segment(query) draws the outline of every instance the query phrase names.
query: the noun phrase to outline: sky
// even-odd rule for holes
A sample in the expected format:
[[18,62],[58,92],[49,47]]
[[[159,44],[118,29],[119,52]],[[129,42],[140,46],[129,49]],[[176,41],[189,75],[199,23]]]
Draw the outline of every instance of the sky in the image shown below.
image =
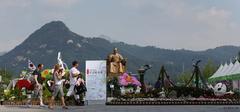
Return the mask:
[[0,52],[10,50],[25,40],[29,35],[42,26],[47,23],[56,20],[61,20],[74,32],[80,35],[88,37],[96,37],[101,35],[105,35],[115,40],[122,41],[131,44],[136,44],[142,46],[155,46],[160,48],[173,49],[185,49],[198,51],[225,45],[234,45],[239,46],[240,42],[239,35],[240,37],[240,12],[240,0],[0,0]]

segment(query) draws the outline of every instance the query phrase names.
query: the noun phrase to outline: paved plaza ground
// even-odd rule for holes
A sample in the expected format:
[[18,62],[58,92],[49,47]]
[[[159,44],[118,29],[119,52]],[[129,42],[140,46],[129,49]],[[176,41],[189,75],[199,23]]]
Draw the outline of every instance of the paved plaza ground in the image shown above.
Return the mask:
[[217,106],[205,106],[187,105],[183,105],[159,106],[115,106],[97,105],[89,105],[87,106],[72,106],[67,110],[62,110],[62,108],[58,106],[54,110],[50,110],[47,108],[41,108],[38,106],[34,106],[30,108],[28,108],[25,106],[0,106],[0,112],[44,112],[55,111],[59,112],[63,111],[68,112],[240,112],[240,105],[238,106],[221,105]]

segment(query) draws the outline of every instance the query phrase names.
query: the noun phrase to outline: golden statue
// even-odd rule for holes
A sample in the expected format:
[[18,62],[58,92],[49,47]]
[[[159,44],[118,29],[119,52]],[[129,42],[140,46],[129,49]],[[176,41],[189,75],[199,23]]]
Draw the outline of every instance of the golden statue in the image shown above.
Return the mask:
[[126,71],[126,67],[125,66],[126,62],[124,58],[123,58],[121,54],[118,53],[118,49],[116,48],[114,48],[113,53],[111,53],[108,57],[107,62],[108,60],[108,75],[111,76],[117,76],[125,72]]

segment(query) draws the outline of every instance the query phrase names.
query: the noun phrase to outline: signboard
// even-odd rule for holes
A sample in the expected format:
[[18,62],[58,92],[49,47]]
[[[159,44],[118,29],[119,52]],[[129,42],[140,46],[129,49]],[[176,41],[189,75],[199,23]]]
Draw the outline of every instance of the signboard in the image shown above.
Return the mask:
[[104,60],[94,60],[90,61],[86,61],[86,69],[85,74],[86,72],[86,84],[87,90],[86,95],[86,99],[89,103],[89,101],[100,102],[105,103],[106,99],[106,61]]

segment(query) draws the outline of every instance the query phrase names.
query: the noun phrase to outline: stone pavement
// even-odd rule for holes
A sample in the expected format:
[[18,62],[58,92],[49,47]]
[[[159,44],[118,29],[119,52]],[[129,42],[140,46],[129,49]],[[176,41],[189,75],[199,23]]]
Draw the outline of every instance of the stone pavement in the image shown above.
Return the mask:
[[115,106],[97,105],[90,105],[86,106],[72,106],[67,110],[61,110],[63,109],[59,106],[54,108],[54,110],[51,110],[47,108],[41,108],[38,106],[34,106],[30,108],[28,108],[25,106],[0,106],[0,112],[52,112],[50,111],[57,112],[240,112],[240,105],[238,106],[221,105],[217,106],[206,106],[187,105],[183,105],[159,106]]

